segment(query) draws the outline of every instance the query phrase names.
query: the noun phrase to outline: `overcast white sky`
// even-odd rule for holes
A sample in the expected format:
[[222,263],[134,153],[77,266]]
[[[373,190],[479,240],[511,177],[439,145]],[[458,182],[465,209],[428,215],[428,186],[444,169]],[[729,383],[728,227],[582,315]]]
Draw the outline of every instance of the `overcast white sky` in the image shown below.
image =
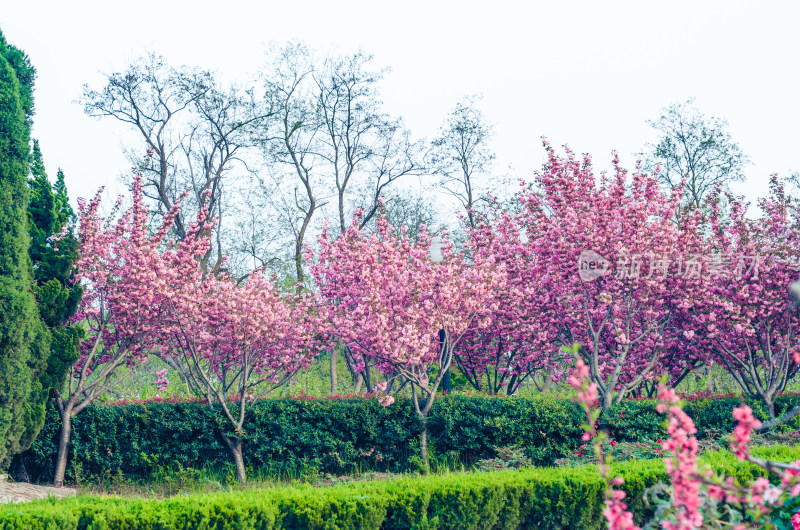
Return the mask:
[[728,119],[731,133],[751,159],[748,181],[735,189],[752,199],[764,192],[769,174],[800,170],[800,29],[800,3],[793,1],[558,1],[350,1],[182,1],[168,0],[43,2],[2,0],[0,26],[8,41],[27,52],[38,72],[34,136],[40,140],[51,179],[59,166],[64,169],[71,196],[91,196],[100,185],[111,185],[129,169],[120,145],[129,137],[120,123],[86,117],[75,101],[86,83],[100,89],[104,73],[123,70],[131,60],[149,50],[162,54],[173,64],[194,65],[214,70],[227,82],[243,81],[263,64],[266,44],[296,39],[321,50],[334,45],[346,52],[361,48],[375,55],[377,63],[393,68],[382,86],[387,112],[403,116],[415,137],[431,137],[460,96],[482,92],[484,113],[495,126],[494,148],[500,173],[511,165],[514,174],[526,178],[545,160],[539,137],[546,136],[556,145],[567,143],[577,152],[591,152],[598,167],[607,167],[612,148],[618,150],[626,167],[634,167],[634,153],[655,136],[644,120],[657,118],[661,107],[693,97],[703,113]]

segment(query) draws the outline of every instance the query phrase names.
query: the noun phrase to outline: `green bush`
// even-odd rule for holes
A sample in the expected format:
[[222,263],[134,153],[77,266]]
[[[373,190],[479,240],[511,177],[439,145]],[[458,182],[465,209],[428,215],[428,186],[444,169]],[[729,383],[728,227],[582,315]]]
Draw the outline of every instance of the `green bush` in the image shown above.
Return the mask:
[[[619,441],[638,441],[655,439],[664,435],[664,416],[655,410],[656,400],[629,400],[616,405],[601,418],[601,426],[607,429],[612,438]],[[730,434],[736,424],[732,416],[732,410],[741,404],[742,398],[735,396],[725,397],[705,397],[687,400],[683,409],[693,420],[698,430],[698,438],[703,439],[714,434]],[[800,395],[785,395],[776,398],[776,414],[778,415],[800,405]],[[763,420],[768,417],[761,400],[745,396],[744,400],[753,410],[755,415]],[[788,426],[798,426],[800,417]]]
[[[399,399],[393,406],[383,408],[375,399],[358,398],[314,399],[266,399],[250,405],[245,429],[244,458],[253,475],[298,477],[323,473],[351,473],[359,471],[413,471],[420,425],[408,400]],[[228,466],[228,453],[218,435],[218,428],[227,428],[225,419],[201,403],[148,402],[139,404],[91,406],[75,418],[67,479],[71,482],[108,476],[148,477],[159,470],[178,467],[185,469],[218,468]],[[453,395],[437,399],[429,418],[429,435],[434,460],[471,467],[478,460],[496,457],[496,447],[520,446],[536,465],[552,465],[556,460],[575,455],[581,442],[582,412],[574,401],[551,398],[491,398]],[[602,416],[601,424],[614,440],[634,442],[664,438],[664,416],[655,412],[654,401],[625,401]],[[733,429],[732,409],[740,403],[738,398],[691,400],[685,410],[695,419],[701,437],[712,429],[728,433]],[[55,456],[60,418],[50,409],[44,430],[23,460],[30,475],[41,481],[47,481]],[[800,402],[799,398],[792,396],[777,400],[784,407]]]
[[[488,529],[547,528],[593,529],[606,527],[602,514],[605,484],[593,466],[560,468],[532,468],[516,471],[454,474],[352,484],[323,488],[300,486],[176,497],[165,500],[154,500],[88,497],[0,506],[0,530],[25,529],[129,529],[309,529]],[[667,479],[662,461],[621,462],[613,467],[612,474],[622,476],[629,506],[639,525],[650,516],[642,499],[646,488]],[[708,453],[701,459],[715,469],[745,481],[764,474],[763,470],[737,460],[729,452]],[[800,448],[784,448],[755,451],[758,455],[789,461],[800,457]]]

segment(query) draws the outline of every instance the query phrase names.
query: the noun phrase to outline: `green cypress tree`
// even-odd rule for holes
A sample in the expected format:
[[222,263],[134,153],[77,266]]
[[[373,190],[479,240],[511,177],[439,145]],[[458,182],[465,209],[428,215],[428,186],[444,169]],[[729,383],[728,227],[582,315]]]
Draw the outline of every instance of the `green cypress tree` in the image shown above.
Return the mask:
[[31,238],[30,255],[35,268],[36,263],[42,261],[42,254],[47,248],[47,238],[52,235],[56,221],[55,200],[52,188],[46,173],[38,140],[33,141],[33,153],[31,165],[31,175],[28,181],[30,192],[30,199],[28,207],[29,233]]
[[52,187],[55,194],[55,206],[58,226],[62,227],[69,223],[74,222],[75,216],[72,207],[70,206],[65,181],[65,177],[63,172],[59,167],[58,171],[56,184]]
[[0,32],[0,468],[7,466],[11,456],[27,448],[38,433],[44,421],[44,407],[47,395],[40,379],[45,374],[49,352],[50,334],[40,318],[31,286],[32,270],[29,254],[30,239],[28,232],[27,208],[29,199],[27,176],[29,172],[30,144],[29,132],[33,108],[33,85],[35,71],[24,53],[7,43]]
[[[78,256],[79,245],[69,228],[69,222],[74,216],[70,206],[63,172],[59,170],[55,187],[51,185],[46,172],[38,140],[34,140],[30,177],[28,181],[31,197],[28,208],[29,230],[31,237],[30,255],[34,269],[34,289],[41,317],[50,330],[52,337],[46,372],[41,378],[44,392],[49,395],[51,389],[63,384],[69,368],[79,358],[78,345],[84,331],[78,326],[65,326],[66,322],[75,312],[83,290],[72,282],[72,271]],[[66,234],[59,235],[66,226]],[[58,236],[58,241],[54,242],[52,236]]]

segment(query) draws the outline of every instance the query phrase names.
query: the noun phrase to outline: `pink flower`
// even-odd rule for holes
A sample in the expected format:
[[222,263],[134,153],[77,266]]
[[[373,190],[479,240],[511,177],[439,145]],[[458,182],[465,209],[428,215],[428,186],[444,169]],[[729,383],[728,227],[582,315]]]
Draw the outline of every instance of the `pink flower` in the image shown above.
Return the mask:
[[157,390],[162,393],[170,384],[168,379],[166,375],[167,373],[167,369],[163,369],[155,372],[157,377],[156,384]]
[[703,522],[703,517],[699,510],[701,502],[699,496],[701,483],[697,471],[697,459],[698,443],[694,435],[696,428],[690,417],[678,406],[679,400],[674,390],[662,388],[659,394],[661,401],[658,406],[659,410],[663,412],[668,412],[669,417],[668,432],[670,436],[662,445],[663,450],[672,453],[672,458],[665,459],[666,468],[671,477],[673,491],[672,496],[673,504],[677,510],[677,525],[665,524],[664,528],[673,528],[677,530],[688,530],[701,527]]
[[738,423],[734,430],[731,446],[735,455],[741,460],[746,460],[750,455],[748,445],[750,441],[752,431],[761,426],[761,421],[755,418],[752,413],[752,409],[748,406],[744,405],[733,409],[733,418],[736,419]]

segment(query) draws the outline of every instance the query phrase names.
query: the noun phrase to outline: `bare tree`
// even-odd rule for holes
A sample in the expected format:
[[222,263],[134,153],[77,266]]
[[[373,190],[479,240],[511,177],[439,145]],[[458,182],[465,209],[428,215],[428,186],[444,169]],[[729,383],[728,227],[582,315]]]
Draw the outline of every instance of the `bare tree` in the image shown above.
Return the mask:
[[[318,152],[319,137],[323,132],[323,126],[315,110],[312,87],[313,61],[310,51],[302,44],[290,44],[277,53],[264,77],[265,91],[275,112],[260,134],[259,141],[270,165],[277,166],[270,174],[273,186],[265,186],[271,194],[278,195],[273,200],[278,206],[277,211],[292,234],[294,241],[293,258],[298,290],[302,288],[305,277],[303,266],[303,254],[305,240],[315,214],[325,203],[325,197],[320,198],[323,189],[322,176],[317,175],[315,168],[321,161]],[[288,170],[288,174],[281,171],[282,167]]]
[[476,224],[475,212],[476,202],[481,194],[481,176],[488,172],[495,157],[488,145],[493,133],[491,126],[477,107],[478,96],[471,96],[459,101],[447,117],[440,129],[439,136],[433,140],[431,148],[428,154],[429,165],[439,177],[443,189],[456,198],[465,209],[470,227],[474,228]]
[[645,169],[653,171],[660,166],[659,178],[663,185],[670,188],[680,187],[685,179],[684,206],[693,208],[700,207],[705,196],[715,186],[726,188],[729,183],[744,180],[743,167],[749,163],[749,159],[727,131],[728,125],[725,120],[715,117],[706,117],[693,105],[694,100],[690,99],[683,103],[671,105],[662,110],[662,115],[656,120],[647,122],[661,134],[657,144],[648,144],[643,154]]
[[[413,141],[400,120],[392,118],[382,111],[377,87],[385,72],[371,68],[372,57],[360,52],[352,55],[330,55],[318,61],[306,47],[292,43],[278,52],[264,76],[266,92],[277,112],[268,122],[260,139],[271,167],[265,188],[278,215],[292,234],[294,241],[293,257],[298,290],[304,281],[303,253],[309,233],[321,220],[333,218],[339,231],[344,233],[356,208],[363,210],[362,226],[369,224],[383,202],[383,196],[402,178],[423,173],[422,143]],[[334,350],[330,358],[332,393],[337,387],[337,354]],[[336,208],[332,216],[326,208],[328,204]]]
[[[238,201],[234,184],[228,185],[225,178],[242,159],[242,153],[252,146],[252,130],[273,113],[264,102],[257,101],[252,90],[222,89],[210,73],[196,69],[170,67],[161,56],[150,54],[131,63],[125,72],[107,75],[107,85],[100,92],[85,86],[81,101],[87,114],[96,117],[112,117],[130,126],[140,135],[146,146],[153,154],[144,170],[146,181],[145,194],[156,203],[161,214],[165,213],[180,199],[185,204],[175,220],[175,233],[178,238],[186,237],[187,219],[193,219],[200,208],[207,208],[215,222],[213,247],[204,258],[204,265],[216,271],[224,264],[223,256],[236,249],[236,245],[226,239],[227,224],[223,214]],[[140,153],[140,148],[132,147],[129,152]]]
[[[416,239],[420,232],[420,228],[423,224],[430,230],[435,231],[439,220],[432,197],[406,188],[401,189],[395,188],[382,195],[384,203],[379,212],[397,232],[405,231],[411,238]],[[377,218],[373,216],[371,223]],[[372,228],[371,224],[367,227]]]
[[314,74],[317,91],[317,108],[324,132],[321,136],[320,154],[327,163],[326,171],[330,176],[336,188],[338,218],[340,231],[344,233],[352,215],[348,208],[360,208],[364,211],[362,227],[369,223],[381,203],[381,196],[394,182],[403,177],[420,174],[424,170],[421,158],[422,148],[421,143],[411,141],[409,133],[403,129],[401,120],[391,118],[382,111],[377,86],[385,72],[381,70],[376,71],[369,68],[372,57],[359,52],[351,56],[338,56],[326,58]]

